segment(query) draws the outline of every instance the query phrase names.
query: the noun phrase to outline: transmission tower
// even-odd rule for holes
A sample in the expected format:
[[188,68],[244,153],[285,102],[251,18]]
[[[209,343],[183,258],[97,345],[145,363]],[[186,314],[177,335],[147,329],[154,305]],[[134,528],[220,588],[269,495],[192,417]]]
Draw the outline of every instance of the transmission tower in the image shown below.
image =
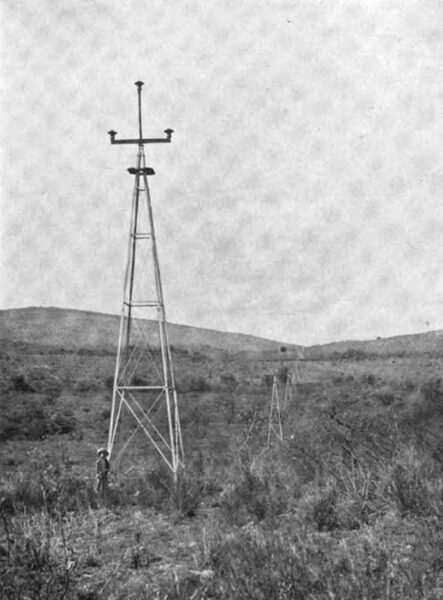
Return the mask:
[[283,434],[281,420],[279,397],[278,392],[277,378],[278,377],[274,376],[272,390],[271,403],[268,424],[268,433],[267,442],[268,446],[269,446],[273,433],[281,442],[283,439]]
[[[139,80],[136,84],[138,96],[138,139],[116,139],[117,132],[110,130],[111,144],[133,144],[138,146],[136,166],[126,169],[134,179],[126,271],[124,279],[124,290],[113,389],[108,441],[108,451],[111,457],[115,444],[119,452],[114,462],[118,462],[137,432],[144,433],[148,441],[176,477],[179,467],[183,463],[184,455],[174,375],[167,329],[164,301],[148,177],[154,175],[154,170],[146,165],[144,144],[170,143],[173,130],[165,130],[166,138],[143,139],[141,94],[143,83]],[[117,434],[125,414],[134,419],[132,432]]]
[[294,396],[293,392],[295,385],[293,379],[292,373],[288,373],[286,379],[284,394],[283,403],[283,408],[285,409],[292,404]]
[[286,379],[283,400],[283,408],[285,409],[292,404],[297,390],[297,385],[301,383],[300,366],[300,360],[303,359],[303,348],[298,348],[296,356],[291,368],[287,371],[286,375]]

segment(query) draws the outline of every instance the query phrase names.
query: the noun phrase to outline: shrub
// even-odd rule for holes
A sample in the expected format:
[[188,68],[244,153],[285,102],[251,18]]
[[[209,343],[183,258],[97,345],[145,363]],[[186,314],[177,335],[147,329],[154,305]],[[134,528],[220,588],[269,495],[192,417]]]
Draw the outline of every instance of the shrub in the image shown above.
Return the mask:
[[39,439],[49,432],[50,428],[43,407],[36,406],[32,409],[25,410],[21,407],[16,407],[3,416],[0,426],[0,442],[4,442],[8,440],[17,439]]
[[390,406],[396,403],[397,398],[396,398],[395,394],[390,391],[386,390],[379,390],[375,395],[376,399],[381,402],[382,406]]
[[26,380],[25,376],[22,374],[18,374],[13,377],[12,382],[13,389],[18,392],[31,392],[35,391]]
[[221,495],[220,504],[224,515],[227,521],[235,525],[241,526],[252,520],[258,522],[274,518],[286,511],[292,505],[297,493],[295,486],[296,479],[281,472],[277,465],[266,459],[260,463],[256,461],[254,467],[250,461],[240,465],[240,471],[231,483],[227,484]]
[[336,351],[332,354],[331,358],[335,360],[352,361],[361,361],[366,359],[373,358],[373,355],[360,349],[350,348],[348,350],[341,352]]
[[96,390],[100,389],[100,385],[98,381],[94,379],[81,379],[75,383],[74,389],[78,392],[96,391]]
[[207,392],[212,390],[212,386],[210,382],[202,376],[195,377],[184,377],[180,379],[176,382],[177,390],[180,393],[184,393],[195,392],[200,393]]
[[104,382],[106,389],[113,391],[114,381],[114,375],[109,375],[105,378]]
[[395,502],[400,514],[404,516],[411,515],[426,517],[427,516],[442,516],[441,501],[443,494],[443,486],[441,482],[439,467],[431,457],[417,451],[414,446],[401,448],[390,466],[385,483],[385,491]]
[[367,385],[374,386],[376,382],[376,378],[374,374],[367,374],[363,379],[363,380]]
[[232,373],[225,373],[220,376],[220,382],[222,386],[230,390],[234,390],[237,385],[237,381],[235,377]]
[[59,393],[63,385],[61,380],[51,372],[51,369],[45,365],[37,365],[35,366],[23,367],[16,372],[12,378],[12,386],[15,391],[24,392],[49,393]]
[[177,482],[171,486],[170,492],[171,504],[179,517],[184,517],[191,518],[195,517],[204,497],[206,493],[207,482],[202,477],[197,474],[184,471],[180,471]]
[[212,387],[209,381],[208,381],[203,377],[200,376],[195,378],[191,378],[189,391],[200,392],[204,392],[211,391]]
[[72,432],[77,426],[77,422],[72,411],[68,408],[62,409],[53,407],[51,399],[44,396],[36,395],[31,395],[22,399],[6,412],[0,423],[0,441],[5,441],[13,439],[19,439],[38,440],[52,434],[64,434]]
[[436,378],[428,381],[423,384],[420,389],[420,393],[425,401],[431,404],[439,404],[443,402],[443,387],[441,378]]
[[436,378],[428,381],[423,384],[420,389],[420,395],[423,401],[415,407],[413,418],[417,420],[424,420],[443,415],[443,383],[441,378]]
[[338,496],[336,487],[331,487],[324,490],[317,499],[313,502],[312,509],[312,518],[318,531],[331,531],[339,527],[339,521],[337,513],[337,500]]
[[55,412],[51,419],[51,429],[50,433],[64,434],[72,432],[76,428],[77,422],[71,409],[65,409],[62,411]]

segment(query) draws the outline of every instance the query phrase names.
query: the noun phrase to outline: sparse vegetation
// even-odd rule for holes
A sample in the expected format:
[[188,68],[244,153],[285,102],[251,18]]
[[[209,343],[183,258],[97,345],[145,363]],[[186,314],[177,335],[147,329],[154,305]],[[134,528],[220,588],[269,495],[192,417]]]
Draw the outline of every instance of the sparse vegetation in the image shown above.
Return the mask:
[[55,406],[54,398],[50,396],[31,394],[22,397],[18,402],[12,397],[4,398],[3,407],[4,411],[0,419],[0,443],[14,439],[40,440],[45,438],[49,435],[70,433],[75,430],[77,424],[72,409],[65,407]]
[[[284,440],[266,443],[272,373],[277,373],[281,392],[292,365],[288,358],[283,371],[278,347],[273,362],[227,357],[211,359],[207,352],[175,350],[181,392],[180,405],[187,462],[175,486],[165,465],[157,461],[149,448],[135,446],[127,461],[111,471],[110,492],[104,499],[95,493],[94,467],[96,446],[106,437],[113,358],[111,354],[52,352],[44,355],[4,354],[2,414],[2,471],[0,477],[0,597],[5,599],[86,600],[235,598],[347,600],[358,598],[394,600],[401,598],[438,600],[443,594],[443,442],[441,437],[443,386],[436,361],[420,357],[417,364],[406,356],[392,361],[353,354],[330,361],[305,361],[301,366],[302,383],[295,385],[293,403],[282,409]],[[44,364],[42,381],[58,382],[59,388],[32,390],[20,374],[29,373],[25,363]]]
[[176,381],[178,392],[183,393],[190,393],[195,392],[202,393],[207,392],[212,390],[212,385],[205,377],[201,376],[184,376]]

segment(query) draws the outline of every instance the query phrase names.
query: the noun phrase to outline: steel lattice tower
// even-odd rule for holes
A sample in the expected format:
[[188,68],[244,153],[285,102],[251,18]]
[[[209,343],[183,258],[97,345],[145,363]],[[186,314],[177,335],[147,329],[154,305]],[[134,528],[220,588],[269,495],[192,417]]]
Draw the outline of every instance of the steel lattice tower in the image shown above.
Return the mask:
[[276,436],[279,441],[283,441],[283,433],[281,421],[280,404],[278,392],[277,378],[278,377],[274,376],[273,381],[271,401],[269,416],[268,421],[268,430],[267,443],[269,447],[271,440],[272,433]]
[[283,406],[285,410],[289,405],[291,405],[293,401],[293,390],[295,386],[292,374],[288,373],[286,378],[285,389],[284,391]]
[[[136,166],[128,169],[134,180],[127,261],[124,283],[124,290],[114,379],[108,441],[108,453],[112,455],[114,445],[118,446],[117,462],[137,432],[143,432],[155,450],[173,473],[175,478],[184,457],[176,389],[168,335],[164,301],[148,177],[154,175],[154,170],[146,166],[144,144],[170,143],[173,131],[169,129],[165,130],[166,138],[143,139],[142,124],[141,95],[143,81],[136,84],[138,95],[138,121],[139,137],[135,139],[116,139],[117,132],[110,130],[111,144],[138,144]],[[121,421],[126,413],[136,420],[135,428],[130,434],[118,436],[124,439],[117,443],[117,434]]]

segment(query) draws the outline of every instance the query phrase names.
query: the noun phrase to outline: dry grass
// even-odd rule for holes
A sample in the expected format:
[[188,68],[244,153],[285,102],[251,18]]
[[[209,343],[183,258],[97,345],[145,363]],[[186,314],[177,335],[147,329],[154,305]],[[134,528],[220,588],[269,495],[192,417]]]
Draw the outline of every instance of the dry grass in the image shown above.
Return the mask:
[[[187,469],[174,487],[167,471],[153,460],[146,466],[141,446],[130,455],[130,467],[112,475],[110,495],[105,499],[97,497],[94,490],[94,453],[97,437],[106,435],[108,394],[106,383],[111,356],[85,369],[76,368],[82,379],[68,378],[76,357],[51,355],[54,376],[67,383],[60,394],[50,399],[20,390],[7,391],[12,406],[20,406],[22,423],[26,421],[26,407],[47,409],[51,414],[73,414],[73,429],[64,433],[47,431],[47,439],[17,434],[2,444],[3,469],[0,478],[0,597],[5,599],[86,600],[234,598],[281,599],[438,599],[443,597],[443,487],[441,477],[443,446],[441,435],[443,394],[435,361],[419,362],[413,367],[421,374],[416,380],[408,357],[383,364],[379,359],[369,360],[307,363],[302,365],[304,382],[297,387],[293,404],[283,411],[285,442],[266,448],[269,390],[256,374],[264,367],[249,361],[211,362],[201,357],[187,377],[201,378],[203,360],[211,372],[212,390],[191,393],[182,398],[185,445],[189,450]],[[16,358],[13,371],[21,370],[27,358]],[[88,358],[77,356],[80,365]]]

